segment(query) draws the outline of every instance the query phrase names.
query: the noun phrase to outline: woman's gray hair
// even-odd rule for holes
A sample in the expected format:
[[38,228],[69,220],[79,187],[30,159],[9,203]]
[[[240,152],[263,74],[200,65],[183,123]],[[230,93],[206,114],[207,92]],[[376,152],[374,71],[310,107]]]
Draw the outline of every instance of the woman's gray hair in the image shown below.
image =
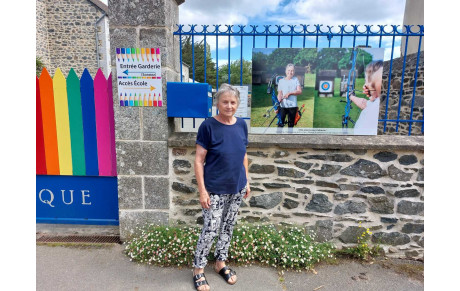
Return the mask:
[[287,71],[288,67],[292,67],[294,70],[295,72],[295,65],[291,63],[289,63],[288,65],[287,63],[286,69]]
[[229,93],[236,97],[238,105],[240,104],[240,92],[234,87],[226,83],[223,83],[215,95],[216,104],[218,103],[221,96],[222,95],[226,93]]

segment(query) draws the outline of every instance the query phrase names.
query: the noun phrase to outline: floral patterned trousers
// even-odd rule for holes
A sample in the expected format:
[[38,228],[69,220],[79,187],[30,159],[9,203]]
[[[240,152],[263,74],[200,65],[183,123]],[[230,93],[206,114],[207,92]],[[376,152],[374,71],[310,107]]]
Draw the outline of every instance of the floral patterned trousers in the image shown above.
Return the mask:
[[212,244],[216,236],[218,236],[215,251],[215,258],[220,261],[224,261],[227,260],[229,247],[232,236],[234,226],[236,222],[239,207],[241,203],[242,199],[246,192],[246,186],[239,193],[233,194],[216,194],[210,193],[211,204],[209,209],[202,208],[204,221],[202,232],[198,240],[193,266],[196,268],[204,268],[207,263],[207,257],[212,246]]

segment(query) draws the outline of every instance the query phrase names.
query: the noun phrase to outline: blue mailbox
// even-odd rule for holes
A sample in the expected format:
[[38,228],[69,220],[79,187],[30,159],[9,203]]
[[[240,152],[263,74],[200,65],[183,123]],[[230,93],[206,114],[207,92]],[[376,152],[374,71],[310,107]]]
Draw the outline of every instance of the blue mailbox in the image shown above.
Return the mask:
[[171,82],[167,82],[167,117],[205,118],[212,116],[212,87],[206,83],[193,83]]

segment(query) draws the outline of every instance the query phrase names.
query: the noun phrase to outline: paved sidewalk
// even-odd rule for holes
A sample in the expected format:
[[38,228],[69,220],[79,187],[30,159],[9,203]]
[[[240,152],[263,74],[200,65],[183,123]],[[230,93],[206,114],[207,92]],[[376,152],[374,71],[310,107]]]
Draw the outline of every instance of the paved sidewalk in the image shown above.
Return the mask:
[[[191,268],[163,268],[131,262],[127,256],[123,254],[123,245],[111,244],[103,247],[91,246],[62,246],[36,245],[37,264],[36,269],[38,291],[44,290],[49,291],[88,290],[194,290]],[[370,290],[374,291],[403,290],[423,290],[423,282],[397,273],[391,269],[383,267],[379,264],[362,264],[351,261],[346,261],[339,264],[318,266],[316,275],[311,272],[286,272],[279,274],[277,270],[273,268],[255,266],[247,267],[232,267],[237,273],[239,280],[235,286],[227,285],[220,276],[214,273],[211,267],[207,267],[205,271],[212,290],[249,290],[253,291],[288,290],[312,290],[325,291]]]

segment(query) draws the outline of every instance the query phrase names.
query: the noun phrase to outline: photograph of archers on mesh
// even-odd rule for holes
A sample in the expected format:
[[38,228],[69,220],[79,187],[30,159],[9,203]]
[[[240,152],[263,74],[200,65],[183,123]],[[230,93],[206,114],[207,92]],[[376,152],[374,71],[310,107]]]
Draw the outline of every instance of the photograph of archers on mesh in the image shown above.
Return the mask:
[[310,70],[312,64],[308,63],[316,57],[316,49],[270,48],[263,48],[261,49],[253,49],[253,75],[251,111],[251,133],[271,134],[300,133],[299,129],[311,128],[313,124],[314,90],[315,77]]

